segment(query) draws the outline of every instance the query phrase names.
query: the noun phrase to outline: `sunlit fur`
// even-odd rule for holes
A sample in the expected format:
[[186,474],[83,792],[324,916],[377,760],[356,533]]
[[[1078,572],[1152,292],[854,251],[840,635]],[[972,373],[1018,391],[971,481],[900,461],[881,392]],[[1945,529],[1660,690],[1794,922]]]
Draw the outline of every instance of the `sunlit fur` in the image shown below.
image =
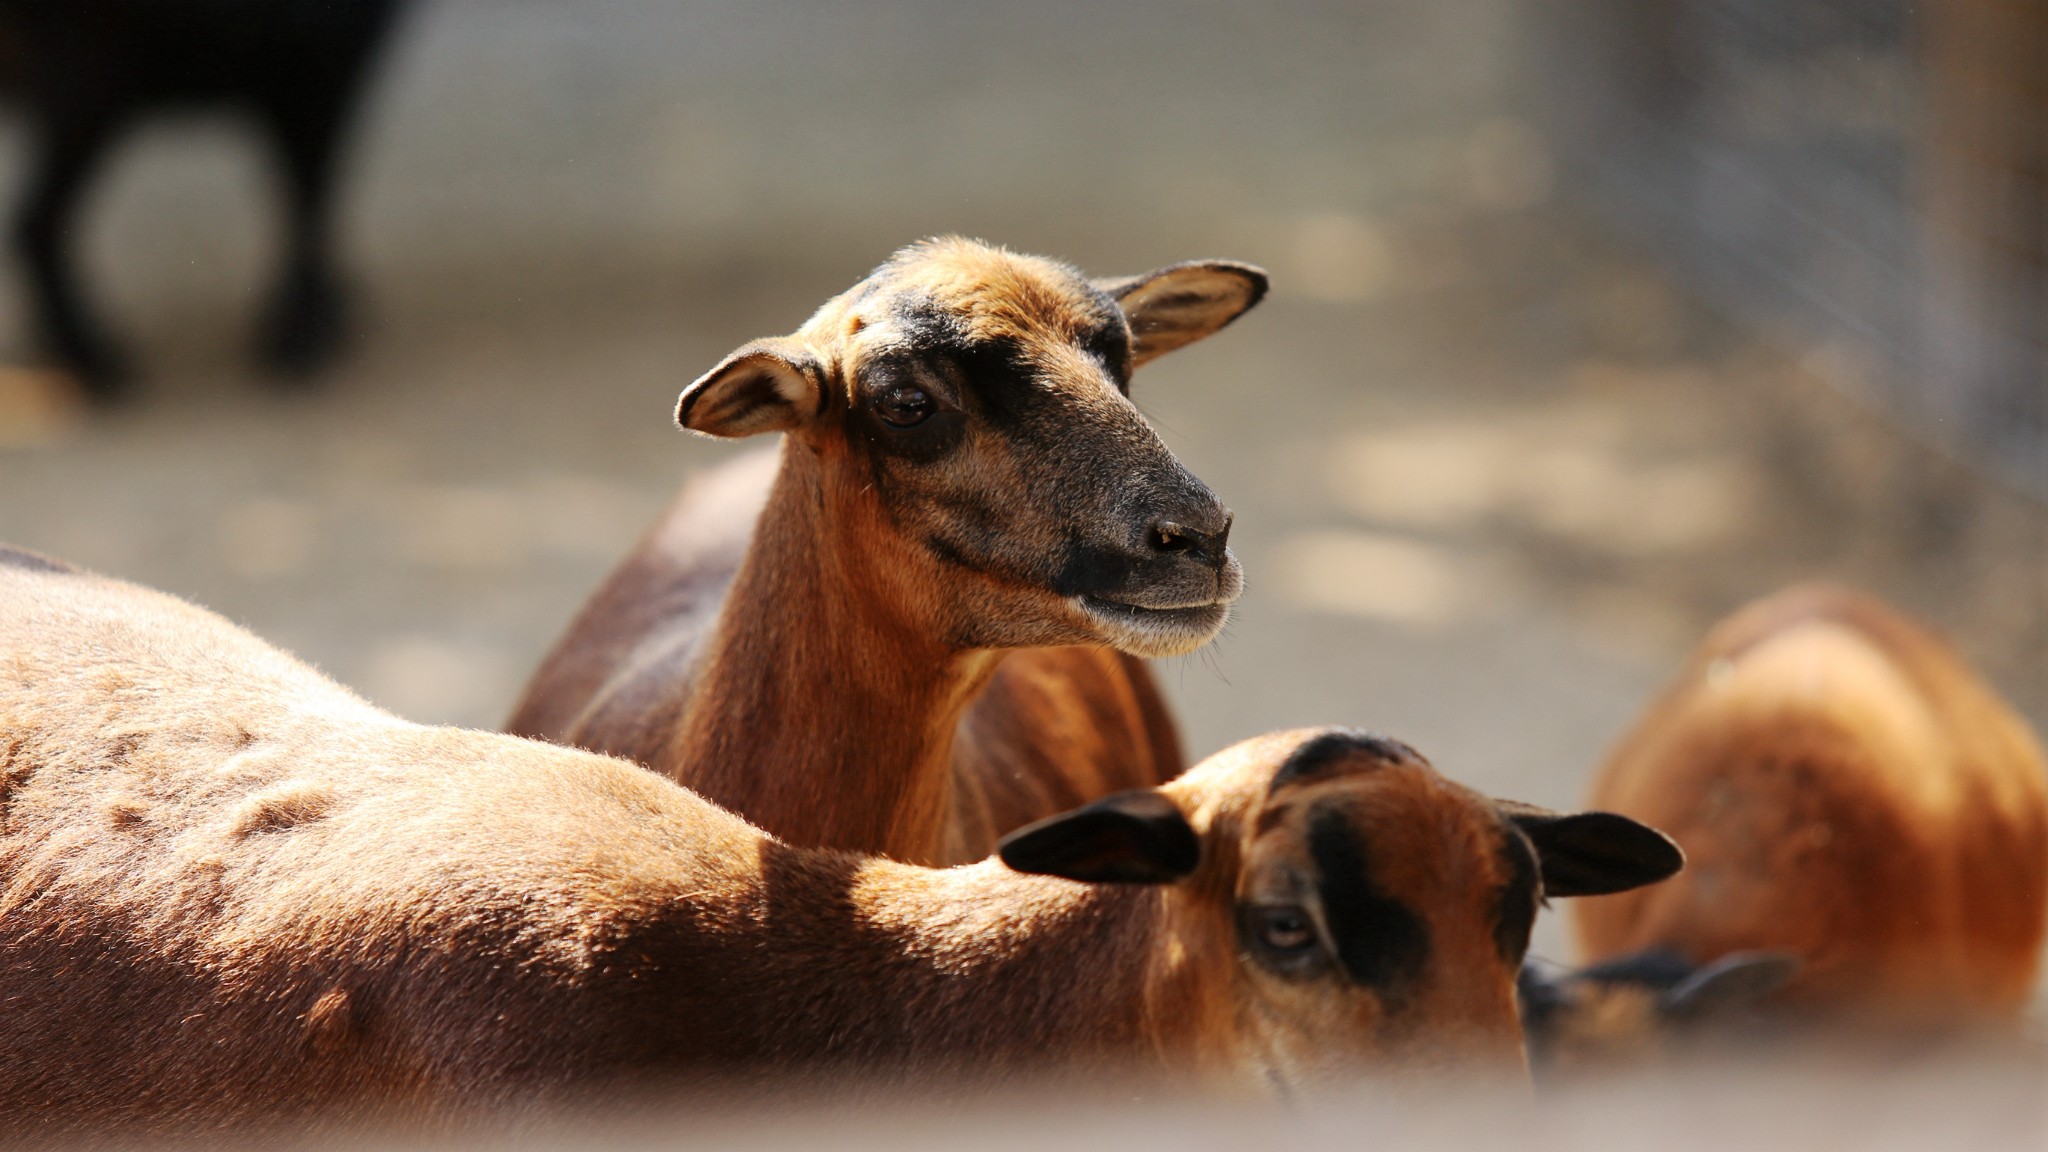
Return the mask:
[[[1105,791],[1159,782],[1181,768],[1177,734],[1140,657],[1186,651],[1214,636],[1243,583],[1236,560],[1220,547],[1209,557],[1150,555],[1147,528],[1162,514],[1224,539],[1229,512],[1175,460],[1122,391],[1129,367],[1207,334],[1255,303],[1265,281],[1255,270],[1228,264],[1176,266],[1111,287],[1149,305],[1128,318],[1111,295],[1062,264],[952,238],[910,247],[818,311],[795,335],[752,343],[685,393],[685,419],[718,432],[785,429],[779,457],[742,460],[695,481],[591,599],[536,673],[507,729],[644,762],[795,842],[877,851],[919,863],[979,859],[1002,831]],[[907,380],[945,404],[948,426],[901,437],[876,422],[873,391]],[[1067,586],[1097,570],[1105,601]],[[1139,557],[1104,570],[1092,557]]]
[[2024,723],[1947,645],[1876,600],[1837,589],[1807,586],[1752,604],[1716,628],[1675,681],[1613,753],[1591,793],[1593,803],[1656,825],[1682,844],[1689,861],[1686,873],[1658,888],[1579,902],[1574,919],[1586,959],[1598,960],[1661,946],[1700,962],[1741,950],[1783,951],[1804,963],[1776,1000],[1787,1008],[1856,1020],[1917,1025],[2009,1016],[2022,1008],[2035,977],[2048,907],[2048,810],[2042,750]]
[[[1317,732],[1274,734],[1230,748],[1162,789],[1201,840],[1200,864],[1179,884],[1094,885],[1012,872],[996,860],[938,871],[842,852],[791,847],[629,762],[504,735],[407,724],[221,618],[162,594],[0,552],[0,988],[0,1120],[14,1139],[75,1127],[172,1129],[261,1120],[450,1118],[551,1105],[585,1091],[832,1072],[886,1077],[1102,1067],[1212,1085],[1292,1092],[1360,1071],[1522,1066],[1511,987],[1519,956],[1501,955],[1492,936],[1502,847],[1514,833],[1492,802],[1440,778],[1415,756],[1349,751],[1312,785],[1273,787],[1276,771]],[[1336,806],[1382,891],[1427,918],[1428,962],[1406,977],[1398,1010],[1338,971],[1279,981],[1243,957],[1233,911],[1242,894],[1305,884],[1298,815],[1310,799]]]

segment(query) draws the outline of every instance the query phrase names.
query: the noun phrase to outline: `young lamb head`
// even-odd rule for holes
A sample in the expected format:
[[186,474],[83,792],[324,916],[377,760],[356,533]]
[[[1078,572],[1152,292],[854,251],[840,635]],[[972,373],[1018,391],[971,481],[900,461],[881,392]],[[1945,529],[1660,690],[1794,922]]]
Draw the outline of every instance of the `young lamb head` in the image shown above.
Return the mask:
[[1243,583],[1240,566],[1227,547],[1232,513],[1168,451],[1127,395],[1134,368],[1221,329],[1260,300],[1268,282],[1258,268],[1218,260],[1176,264],[1137,277],[1092,282],[1067,265],[958,238],[942,238],[911,245],[819,310],[793,335],[755,341],[740,348],[681,393],[675,418],[686,429],[721,438],[785,431],[784,480],[794,471],[812,485],[822,515],[877,562],[875,575],[964,649],[1102,643],[1142,657],[1190,652],[1218,634]]
[[1364,1070],[1427,1074],[1466,1069],[1527,1070],[1515,991],[1534,918],[1544,898],[1618,892],[1664,879],[1681,868],[1682,854],[1661,832],[1601,811],[1568,815],[1485,797],[1439,775],[1421,756],[1399,742],[1345,729],[1272,733],[1224,751],[1163,788],[1123,793],[1015,832],[1001,845],[1001,858],[1015,869],[1089,880],[1171,884],[1168,919],[1192,970],[1228,970],[1232,987],[1215,1002],[1264,1080],[1289,1093]]
[[1575,971],[1561,970],[1533,958],[1523,967],[1519,989],[1531,1060],[1540,1073],[1570,1073],[1632,1067],[1666,1057],[1707,1032],[1721,1039],[1739,1036],[1744,1026],[1762,1023],[1770,997],[1800,972],[1801,961],[1791,953],[1741,950],[1701,964],[1670,950],[1652,949],[1619,957]]

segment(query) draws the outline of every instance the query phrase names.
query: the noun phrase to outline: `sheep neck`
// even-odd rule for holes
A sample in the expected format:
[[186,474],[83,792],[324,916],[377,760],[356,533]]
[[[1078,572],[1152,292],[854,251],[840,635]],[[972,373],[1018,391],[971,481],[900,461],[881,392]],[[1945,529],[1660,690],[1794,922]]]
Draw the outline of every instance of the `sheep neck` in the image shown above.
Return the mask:
[[790,442],[755,534],[727,600],[669,760],[682,782],[794,844],[872,852],[918,863],[938,863],[952,799],[952,745],[958,721],[994,670],[997,653],[958,647],[941,638],[939,627],[918,615],[917,565],[874,544],[885,528],[871,493],[835,493],[812,449]]

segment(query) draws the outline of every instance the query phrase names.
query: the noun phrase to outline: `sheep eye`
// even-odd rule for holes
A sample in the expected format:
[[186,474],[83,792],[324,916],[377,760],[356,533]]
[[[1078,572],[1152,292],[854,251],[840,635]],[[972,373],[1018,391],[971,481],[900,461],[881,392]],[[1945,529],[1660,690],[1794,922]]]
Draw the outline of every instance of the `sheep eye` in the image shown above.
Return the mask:
[[923,390],[912,385],[900,384],[891,387],[879,394],[874,401],[875,409],[883,422],[894,428],[911,428],[923,422],[932,415],[935,405],[931,397]]
[[1313,928],[1305,912],[1298,907],[1258,908],[1253,914],[1253,927],[1259,942],[1267,949],[1277,954],[1288,955],[1301,953],[1316,947],[1316,938]]

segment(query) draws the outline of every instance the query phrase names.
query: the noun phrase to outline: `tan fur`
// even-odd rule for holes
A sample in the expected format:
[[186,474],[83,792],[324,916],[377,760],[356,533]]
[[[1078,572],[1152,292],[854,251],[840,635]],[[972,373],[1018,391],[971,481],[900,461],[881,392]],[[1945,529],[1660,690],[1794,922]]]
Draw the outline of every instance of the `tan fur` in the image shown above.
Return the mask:
[[1657,991],[1628,983],[1590,983],[1573,988],[1570,1001],[1560,1006],[1546,1033],[1534,1025],[1529,1026],[1532,1059],[1541,1074],[1572,1074],[1642,1068],[1667,1058],[1674,1035],[1671,1025],[1660,1015]]
[[[1115,594],[1159,620],[1114,619],[1060,588],[1076,539],[1098,537],[1137,549],[1149,508],[1210,522],[1220,546],[1229,516],[1169,454],[1119,388],[1129,366],[1205,335],[1256,301],[1264,277],[1239,265],[1179,266],[1133,281],[1157,287],[1150,344],[1108,297],[1063,265],[953,238],[907,248],[858,286],[823,306],[795,335],[750,343],[684,395],[681,418],[728,435],[787,428],[778,459],[745,458],[694,482],[588,603],[533,677],[507,730],[633,759],[699,791],[794,842],[881,852],[912,862],[962,862],[987,854],[999,833],[1104,792],[1162,782],[1182,767],[1178,736],[1154,682],[1135,656],[1186,650],[1213,635],[1240,583],[1234,558],[1178,566]],[[963,442],[938,460],[907,460],[871,446],[887,438],[868,412],[874,375],[887,370],[916,383],[965,415]],[[1006,349],[1024,380],[991,383],[976,360],[927,351],[938,340]],[[1043,409],[1023,431],[998,427],[1003,407],[1028,392]],[[966,561],[930,541],[965,540]]]
[[2048,802],[2042,751],[2023,721],[1945,644],[1876,600],[1839,590],[1808,586],[1753,604],[1719,626],[1609,760],[1592,791],[1593,803],[1653,824],[1679,840],[1690,860],[1685,874],[1656,888],[1580,902],[1574,922],[1585,955],[1596,960],[1660,946],[1700,962],[1743,949],[1788,952],[1804,964],[1779,997],[1784,1003],[1856,1018],[1919,1022],[2014,1014],[2034,981],[2048,907]]
[[[1014,873],[994,861],[940,871],[786,844],[629,762],[497,734],[413,725],[386,714],[226,621],[168,596],[91,575],[0,564],[0,743],[10,787],[0,830],[0,1118],[13,1138],[83,1129],[170,1131],[234,1123],[446,1119],[543,1106],[598,1088],[840,1070],[875,1075],[985,1072],[1097,1062],[1211,1083],[1299,1089],[1348,1072],[1393,1066],[1520,1066],[1513,969],[1489,935],[1507,823],[1494,806],[1405,753],[1391,762],[1355,755],[1309,784],[1272,788],[1276,769],[1315,732],[1262,736],[1211,758],[1162,790],[1201,838],[1200,866],[1177,885],[1094,885]],[[1342,978],[1280,980],[1244,960],[1233,920],[1236,899],[1293,884],[1302,833],[1292,813],[1305,790],[1337,805],[1387,892],[1425,915],[1433,949],[1400,1010]],[[96,815],[109,791],[147,801],[146,817],[116,827]]]

